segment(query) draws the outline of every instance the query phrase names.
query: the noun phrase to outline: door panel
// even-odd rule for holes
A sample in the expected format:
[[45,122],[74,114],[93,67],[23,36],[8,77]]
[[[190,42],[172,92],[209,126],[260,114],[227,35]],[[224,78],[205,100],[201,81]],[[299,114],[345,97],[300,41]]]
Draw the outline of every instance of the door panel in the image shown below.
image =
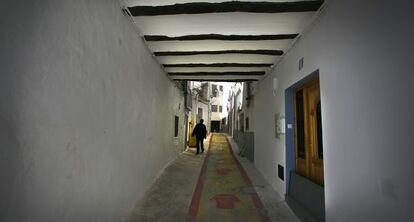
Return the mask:
[[307,154],[306,145],[305,130],[306,132],[305,125],[305,105],[304,100],[305,94],[305,90],[301,89],[296,92],[295,97],[295,115],[296,119],[295,126],[295,150],[296,168],[296,172],[301,175],[307,177],[308,174],[307,169],[307,165],[306,158]]
[[[308,127],[309,141],[310,163],[310,174],[309,176],[311,180],[316,182],[319,184],[323,185],[323,159],[319,158],[319,145],[318,138],[322,137],[317,135],[321,133],[322,130],[318,131],[318,104],[320,104],[320,95],[319,82],[315,82],[308,86],[307,90],[308,92],[308,99],[307,97],[309,111],[308,114]],[[319,118],[320,121],[320,115]]]
[[321,108],[320,93],[319,80],[313,80],[296,91],[295,98],[295,135],[296,169],[297,173],[323,186],[323,157],[321,117]]

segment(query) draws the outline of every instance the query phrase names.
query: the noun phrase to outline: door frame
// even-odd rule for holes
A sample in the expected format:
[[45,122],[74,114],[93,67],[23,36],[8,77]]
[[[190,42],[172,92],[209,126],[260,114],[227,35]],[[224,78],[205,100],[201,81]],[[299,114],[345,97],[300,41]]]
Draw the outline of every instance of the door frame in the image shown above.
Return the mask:
[[285,172],[286,178],[285,176],[286,181],[285,186],[285,194],[288,194],[290,183],[290,177],[291,173],[296,171],[295,146],[295,127],[294,129],[295,121],[295,113],[294,98],[296,90],[307,84],[308,82],[319,78],[319,70],[315,70],[315,71],[301,79],[285,89],[285,127],[286,131],[285,138],[285,148],[286,146],[285,155]]

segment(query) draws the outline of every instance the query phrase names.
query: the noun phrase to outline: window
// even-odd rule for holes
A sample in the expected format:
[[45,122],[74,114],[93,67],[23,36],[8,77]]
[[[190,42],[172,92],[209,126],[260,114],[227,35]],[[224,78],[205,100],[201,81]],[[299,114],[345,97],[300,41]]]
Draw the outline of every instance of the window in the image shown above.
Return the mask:
[[217,105],[211,105],[211,108],[212,112],[217,112]]
[[222,121],[222,125],[225,125],[226,123],[226,118],[223,118]]
[[224,110],[222,110],[222,106],[219,106],[219,111],[220,113]]
[[174,132],[174,137],[178,137],[178,132],[179,118],[178,116],[175,116]]
[[246,125],[246,130],[249,130],[249,119],[247,116],[245,120],[246,122],[245,127]]
[[239,130],[242,132],[244,132],[244,113],[241,113],[239,116],[239,120],[240,126]]
[[198,108],[197,118],[197,122],[199,122],[199,120],[203,118],[203,109],[202,108]]
[[220,84],[219,89],[222,93],[223,91],[223,86],[221,85]]
[[217,93],[218,89],[217,90],[217,85],[213,84],[212,85],[212,95],[213,97],[217,97]]

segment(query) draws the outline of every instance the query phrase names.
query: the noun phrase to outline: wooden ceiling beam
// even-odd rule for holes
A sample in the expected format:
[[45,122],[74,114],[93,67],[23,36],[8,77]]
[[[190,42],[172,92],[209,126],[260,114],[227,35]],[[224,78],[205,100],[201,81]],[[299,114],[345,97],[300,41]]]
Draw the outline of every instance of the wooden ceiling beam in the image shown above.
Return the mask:
[[281,50],[223,50],[221,51],[164,51],[154,52],[155,57],[156,56],[180,56],[201,55],[210,55],[229,54],[248,54],[265,55],[278,56],[283,55],[283,51]]
[[274,64],[268,63],[212,63],[208,64],[204,63],[186,63],[184,64],[163,64],[163,67],[167,68],[178,67],[185,67],[183,68],[190,67],[269,67],[273,65]]
[[193,35],[177,36],[173,37],[160,35],[145,35],[144,38],[147,41],[190,41],[211,40],[234,41],[249,41],[272,40],[281,40],[292,39],[296,38],[299,34],[286,34],[264,35],[232,35],[210,34],[201,34],[199,35]]
[[213,3],[203,2],[196,2],[179,4],[156,6],[136,6],[128,8],[132,15],[133,16],[153,16],[168,15],[191,14],[220,13],[236,12],[259,13],[277,13],[298,12],[317,11],[324,2],[321,0],[317,0],[313,1],[282,2],[247,2],[233,1]]
[[222,76],[235,75],[252,76],[263,75],[266,73],[263,71],[252,71],[248,72],[169,72],[167,73],[171,76]]
[[172,79],[175,81],[197,81],[206,82],[204,81],[213,82],[242,82],[255,81],[259,81],[259,79],[203,79],[191,78],[187,78],[185,79]]

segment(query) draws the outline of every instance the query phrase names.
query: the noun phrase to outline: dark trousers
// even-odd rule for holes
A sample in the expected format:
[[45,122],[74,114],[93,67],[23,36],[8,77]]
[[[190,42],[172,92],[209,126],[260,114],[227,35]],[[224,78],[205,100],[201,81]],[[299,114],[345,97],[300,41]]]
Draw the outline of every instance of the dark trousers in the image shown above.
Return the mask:
[[203,140],[205,139],[198,139],[197,137],[196,142],[197,150],[197,154],[200,153],[200,148],[202,153],[203,151],[204,153],[204,149]]

